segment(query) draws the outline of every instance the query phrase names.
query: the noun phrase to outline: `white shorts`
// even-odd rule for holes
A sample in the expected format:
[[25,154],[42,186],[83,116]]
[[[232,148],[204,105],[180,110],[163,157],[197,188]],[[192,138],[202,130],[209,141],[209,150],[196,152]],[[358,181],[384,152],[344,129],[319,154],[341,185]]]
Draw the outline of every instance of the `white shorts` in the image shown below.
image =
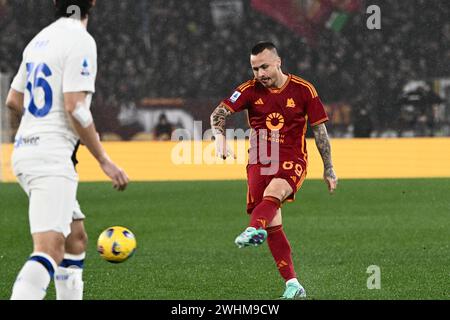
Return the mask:
[[82,220],[85,218],[76,199],[78,181],[62,176],[36,176],[21,174],[17,176],[21,186],[29,197],[29,218],[31,234],[52,231],[61,233],[66,237],[70,234],[71,230],[70,226],[73,220]]

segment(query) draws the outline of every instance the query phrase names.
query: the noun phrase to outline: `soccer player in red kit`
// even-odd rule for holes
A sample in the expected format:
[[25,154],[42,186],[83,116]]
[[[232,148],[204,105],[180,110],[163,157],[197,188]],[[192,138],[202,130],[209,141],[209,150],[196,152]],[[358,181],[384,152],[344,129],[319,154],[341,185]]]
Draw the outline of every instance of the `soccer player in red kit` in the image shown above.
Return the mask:
[[274,44],[270,42],[261,42],[251,50],[251,65],[255,78],[239,86],[230,98],[222,101],[211,115],[211,124],[216,141],[216,154],[223,159],[233,153],[227,146],[225,135],[225,122],[227,117],[233,113],[247,110],[252,130],[249,163],[247,167],[248,188],[247,203],[247,211],[250,215],[250,222],[245,231],[236,238],[235,242],[238,247],[259,246],[266,240],[281,275],[286,282],[286,288],[281,298],[286,299],[306,298],[306,291],[299,283],[294,269],[290,245],[282,228],[281,205],[286,201],[294,200],[295,193],[300,189],[306,176],[308,159],[305,138],[308,121],[314,133],[316,145],[321,155],[324,166],[324,179],[331,194],[337,187],[337,178],[333,168],[330,143],[325,123],[328,118],[316,90],[313,85],[299,77],[284,73],[281,68],[281,59]]

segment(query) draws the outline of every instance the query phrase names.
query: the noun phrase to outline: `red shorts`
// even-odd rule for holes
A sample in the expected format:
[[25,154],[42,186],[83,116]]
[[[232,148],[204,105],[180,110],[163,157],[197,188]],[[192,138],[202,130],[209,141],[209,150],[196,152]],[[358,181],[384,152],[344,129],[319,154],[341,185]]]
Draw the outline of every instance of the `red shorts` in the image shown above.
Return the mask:
[[285,201],[294,201],[296,192],[300,189],[306,177],[306,166],[303,162],[285,161],[280,163],[278,170],[275,174],[269,175],[262,174],[262,169],[267,169],[270,165],[254,164],[248,164],[247,169],[248,188],[247,197],[247,212],[250,214],[259,203],[263,200],[264,192],[274,177],[286,180],[290,185],[294,191]]

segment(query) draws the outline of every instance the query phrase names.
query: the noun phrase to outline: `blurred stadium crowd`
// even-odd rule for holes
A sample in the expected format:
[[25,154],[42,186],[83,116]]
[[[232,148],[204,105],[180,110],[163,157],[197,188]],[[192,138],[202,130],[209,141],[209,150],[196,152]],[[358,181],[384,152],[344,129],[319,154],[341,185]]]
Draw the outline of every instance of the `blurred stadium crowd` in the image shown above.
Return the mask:
[[[442,128],[448,128],[450,107],[445,99],[433,93],[431,80],[450,77],[450,2],[446,0],[429,0],[363,1],[363,9],[352,17],[340,32],[324,29],[320,30],[316,45],[310,45],[299,35],[252,8],[249,1],[242,0],[243,10],[227,23],[216,23],[211,13],[211,1],[203,0],[190,1],[174,0],[121,0],[117,1],[98,1],[89,28],[98,43],[99,69],[95,102],[96,117],[103,119],[104,127],[100,123],[99,130],[108,131],[121,126],[120,113],[124,106],[141,108],[143,99],[150,98],[213,99],[217,102],[232,93],[233,88],[251,77],[248,58],[251,45],[262,40],[272,40],[279,46],[286,71],[302,76],[315,84],[323,101],[330,106],[332,135],[337,136],[379,136],[390,132],[394,135],[402,135],[402,130],[409,131],[411,136],[449,134]],[[52,20],[52,5],[50,0],[0,0],[0,71],[13,74],[18,68],[25,45],[38,31]],[[365,7],[370,4],[378,4],[382,10],[382,30],[367,30]],[[417,91],[423,93],[427,98],[419,101],[420,106],[403,107],[411,93]],[[409,91],[404,88],[410,81],[424,81],[425,84],[412,86]],[[431,105],[441,103],[445,106],[438,112]]]

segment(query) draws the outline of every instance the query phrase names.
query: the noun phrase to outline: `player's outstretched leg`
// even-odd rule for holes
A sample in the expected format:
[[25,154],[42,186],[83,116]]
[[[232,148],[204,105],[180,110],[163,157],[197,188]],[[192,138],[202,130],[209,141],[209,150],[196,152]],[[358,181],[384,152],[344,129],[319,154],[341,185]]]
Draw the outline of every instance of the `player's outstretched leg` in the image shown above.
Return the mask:
[[288,300],[305,299],[306,297],[306,292],[302,285],[299,283],[297,279],[293,279],[286,282],[286,288],[283,294],[279,299]]
[[235,239],[235,244],[240,248],[246,247],[249,246],[258,246],[262,244],[266,240],[267,236],[267,234],[266,230],[262,229],[257,229],[253,227],[249,227]]
[[263,200],[253,211],[251,215],[250,226],[242,233],[237,237],[235,241],[236,245],[240,248],[248,246],[258,246],[262,244],[267,238],[267,233],[266,229],[269,223],[276,215],[280,206],[280,200],[270,196],[266,196]]

